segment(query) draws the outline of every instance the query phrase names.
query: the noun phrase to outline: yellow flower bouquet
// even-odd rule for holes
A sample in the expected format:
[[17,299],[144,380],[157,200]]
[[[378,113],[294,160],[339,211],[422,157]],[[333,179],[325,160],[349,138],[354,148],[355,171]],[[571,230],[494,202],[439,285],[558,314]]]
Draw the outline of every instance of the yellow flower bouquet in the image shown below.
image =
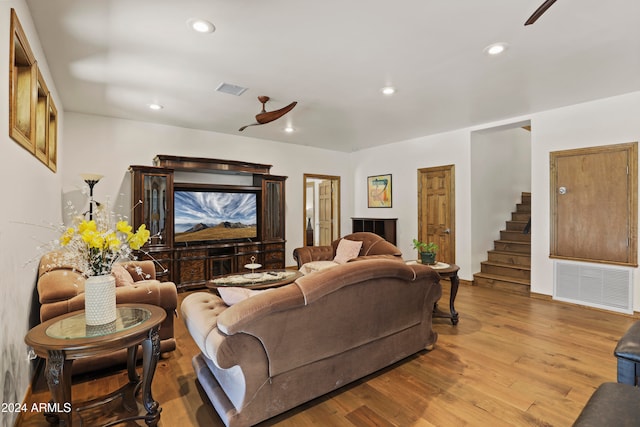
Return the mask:
[[117,221],[114,227],[109,215],[99,208],[95,220],[77,219],[75,225],[66,229],[62,235],[59,242],[64,249],[70,251],[86,277],[110,274],[113,264],[118,260],[131,259],[132,251],[140,249],[150,238],[150,233],[143,224],[134,233],[132,227],[126,220]]

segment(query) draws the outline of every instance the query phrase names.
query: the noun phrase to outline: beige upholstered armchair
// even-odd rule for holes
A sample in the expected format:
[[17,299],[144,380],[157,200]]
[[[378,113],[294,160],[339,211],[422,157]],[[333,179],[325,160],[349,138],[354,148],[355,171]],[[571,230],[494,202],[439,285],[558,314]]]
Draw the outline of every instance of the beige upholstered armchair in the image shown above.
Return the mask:
[[[356,232],[343,237],[343,239],[362,242],[362,246],[357,257],[352,260],[357,260],[375,258],[386,258],[402,260],[402,253],[397,247],[376,234],[368,232]],[[317,261],[330,261],[334,260],[341,238],[332,242],[330,246],[308,246],[294,249],[293,255],[299,269],[306,263]]]
[[[129,303],[151,304],[159,306],[165,309],[167,316],[160,328],[161,352],[166,353],[175,350],[174,328],[173,324],[177,305],[177,291],[174,283],[155,280],[155,267],[152,261],[131,261],[121,264],[128,272],[130,276],[130,281],[116,275],[116,304]],[[42,322],[57,316],[70,312],[84,309],[84,276],[74,266],[61,264],[60,260],[65,258],[56,255],[58,252],[51,252],[44,255],[40,260],[37,286],[40,305],[40,318]],[[73,374],[105,368],[120,363],[126,363],[126,349],[106,356],[95,357],[77,360],[73,365]]]

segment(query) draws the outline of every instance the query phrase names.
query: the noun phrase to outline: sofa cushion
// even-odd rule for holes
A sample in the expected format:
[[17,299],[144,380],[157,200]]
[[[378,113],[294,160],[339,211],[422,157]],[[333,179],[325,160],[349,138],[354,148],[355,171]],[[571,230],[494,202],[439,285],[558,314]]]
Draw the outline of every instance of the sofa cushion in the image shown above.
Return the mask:
[[129,286],[134,284],[134,280],[132,276],[126,268],[121,264],[117,263],[112,266],[112,274],[115,278],[116,283],[116,287]]
[[268,291],[270,289],[260,290],[253,290],[245,288],[239,287],[218,287],[217,290],[220,296],[227,306],[231,306],[264,291]]
[[333,261],[339,264],[343,264],[349,261],[349,260],[357,258],[359,254],[362,247],[363,242],[344,239],[341,239],[337,247],[336,251],[336,255]]
[[339,265],[339,264],[334,261],[313,261],[303,264],[299,271],[304,275],[309,274],[313,272],[321,271]]

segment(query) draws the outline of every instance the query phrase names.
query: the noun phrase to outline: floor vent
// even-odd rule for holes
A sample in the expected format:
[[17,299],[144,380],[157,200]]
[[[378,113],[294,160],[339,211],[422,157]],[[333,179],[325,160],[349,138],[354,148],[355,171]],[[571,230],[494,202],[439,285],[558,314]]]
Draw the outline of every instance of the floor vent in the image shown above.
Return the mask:
[[633,274],[632,269],[622,267],[598,265],[569,262],[556,261],[554,268],[554,299],[630,314],[633,314]]

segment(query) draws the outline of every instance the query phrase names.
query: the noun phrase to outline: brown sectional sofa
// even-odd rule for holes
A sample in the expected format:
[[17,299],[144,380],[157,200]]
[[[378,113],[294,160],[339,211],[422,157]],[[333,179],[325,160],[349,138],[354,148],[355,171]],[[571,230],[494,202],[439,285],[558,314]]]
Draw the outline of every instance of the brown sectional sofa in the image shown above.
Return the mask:
[[[391,258],[401,260],[402,253],[397,247],[376,234],[368,232],[356,232],[343,237],[343,239],[363,242],[359,255],[355,260],[361,260],[369,258]],[[336,255],[336,251],[341,239],[333,241],[329,246],[309,246],[297,248],[293,251],[293,256],[300,268],[306,263],[317,261],[330,261],[334,259]]]
[[390,365],[417,352],[434,347],[438,335],[432,329],[432,309],[442,293],[438,274],[428,266],[407,264],[392,259],[369,259],[344,264],[322,271],[311,273],[288,285],[264,291],[229,307],[213,292],[197,292],[186,297],[181,306],[183,320],[202,353],[193,358],[193,365],[202,386],[226,426],[249,426],[274,416]]
[[[84,284],[85,280],[81,273],[71,265],[60,264],[61,258],[55,251],[44,255],[40,261],[37,286],[40,305],[40,318],[41,322],[66,313],[84,309]],[[177,291],[174,283],[155,280],[155,267],[152,261],[130,261],[124,264],[134,281],[133,285],[116,287],[116,304],[129,303],[151,304],[159,306],[165,309],[167,315],[160,328],[161,352],[166,353],[175,350],[174,327],[173,323],[177,306]],[[78,359],[73,364],[73,374],[77,374],[100,369],[126,362],[126,349],[109,355]],[[136,272],[136,268],[142,269],[142,276]]]

